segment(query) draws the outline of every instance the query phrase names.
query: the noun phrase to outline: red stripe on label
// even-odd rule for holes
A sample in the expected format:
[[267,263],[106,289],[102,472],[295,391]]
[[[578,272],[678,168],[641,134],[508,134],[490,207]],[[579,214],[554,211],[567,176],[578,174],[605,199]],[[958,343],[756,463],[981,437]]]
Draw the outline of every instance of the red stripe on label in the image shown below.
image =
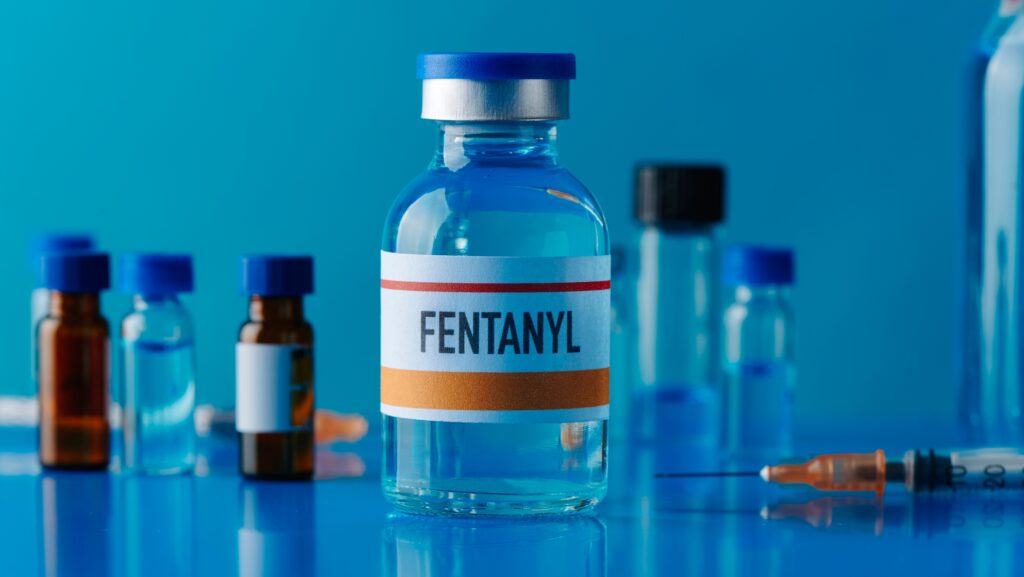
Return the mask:
[[576,292],[610,290],[611,281],[564,282],[560,283],[448,283],[401,281],[387,280],[381,279],[381,289],[427,292],[482,293],[529,293],[552,292]]

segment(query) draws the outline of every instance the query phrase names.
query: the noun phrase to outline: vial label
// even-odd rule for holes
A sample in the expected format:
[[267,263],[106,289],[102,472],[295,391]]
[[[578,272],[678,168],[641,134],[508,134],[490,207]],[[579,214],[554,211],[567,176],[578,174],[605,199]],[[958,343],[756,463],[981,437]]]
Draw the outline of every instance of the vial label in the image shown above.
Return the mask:
[[998,491],[1006,489],[1021,490],[1024,486],[1024,453],[1016,449],[1009,448],[1005,449],[984,449],[955,452],[950,454],[951,473],[953,489],[959,491],[967,490]]
[[416,255],[382,252],[381,297],[381,411],[388,416],[432,421],[495,423],[578,422],[608,418],[610,326],[610,259],[606,256],[582,257],[487,257]]
[[313,407],[312,386],[312,350],[307,346],[246,343],[237,343],[236,348],[236,430],[245,433],[286,432],[311,427]]

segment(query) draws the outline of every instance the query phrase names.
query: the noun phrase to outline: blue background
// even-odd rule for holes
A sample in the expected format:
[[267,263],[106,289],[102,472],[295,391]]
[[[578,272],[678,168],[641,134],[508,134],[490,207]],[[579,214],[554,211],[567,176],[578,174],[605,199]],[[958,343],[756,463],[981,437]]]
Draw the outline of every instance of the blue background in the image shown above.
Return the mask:
[[[418,118],[420,87],[414,76],[415,55],[424,50],[504,50],[571,51],[578,55],[579,79],[573,86],[573,117],[559,133],[564,161],[601,199],[617,242],[630,238],[631,169],[638,159],[717,160],[729,166],[729,239],[794,245],[798,251],[799,383],[796,415],[804,427],[855,418],[948,421],[953,417],[956,276],[962,245],[962,156],[960,146],[965,64],[994,2],[901,0],[680,2],[635,0],[626,5],[542,0],[433,2],[209,1],[80,3],[41,0],[0,6],[0,183],[5,208],[0,214],[0,261],[11,263],[0,287],[0,347],[17,361],[4,364],[0,393],[29,394],[28,305],[31,277],[23,265],[28,235],[44,229],[94,230],[107,250],[188,250],[197,254],[199,292],[188,301],[198,319],[200,401],[233,405],[233,345],[246,305],[237,292],[237,255],[250,251],[312,252],[317,260],[317,289],[309,308],[318,336],[318,393],[321,405],[373,414],[378,398],[378,255],[381,223],[396,192],[426,165],[434,145],[434,126]],[[127,298],[110,296],[105,303],[113,324],[127,308]]]

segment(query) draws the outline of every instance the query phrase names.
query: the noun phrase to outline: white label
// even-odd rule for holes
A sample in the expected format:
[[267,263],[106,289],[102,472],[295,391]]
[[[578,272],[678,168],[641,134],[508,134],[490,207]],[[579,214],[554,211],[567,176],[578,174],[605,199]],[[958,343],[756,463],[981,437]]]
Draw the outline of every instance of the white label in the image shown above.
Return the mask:
[[[237,343],[236,348],[236,429],[240,432],[252,433],[267,432],[287,432],[308,426],[312,411],[311,352],[308,347],[296,345]],[[297,367],[296,363],[305,362],[308,358],[309,367]],[[309,405],[308,409],[295,410],[297,404],[305,405]]]
[[381,411],[387,415],[425,420],[469,422],[573,422],[607,419],[610,315],[610,270],[608,257],[488,257],[412,255],[382,252],[381,309]]

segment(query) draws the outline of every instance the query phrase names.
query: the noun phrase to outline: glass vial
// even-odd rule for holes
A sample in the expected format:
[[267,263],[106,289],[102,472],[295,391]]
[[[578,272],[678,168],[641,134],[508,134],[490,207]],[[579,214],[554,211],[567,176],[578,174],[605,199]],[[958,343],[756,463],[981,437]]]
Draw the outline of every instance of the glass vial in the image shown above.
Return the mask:
[[239,465],[241,474],[248,478],[305,480],[313,477],[314,469],[313,421],[314,413],[313,362],[313,329],[304,317],[303,296],[313,292],[313,258],[308,256],[249,256],[241,258],[241,285],[243,293],[249,296],[249,318],[241,327],[236,352],[236,427],[240,442]]
[[109,327],[101,315],[99,293],[109,287],[109,256],[101,253],[65,253],[45,255],[42,259],[43,287],[49,291],[50,309],[37,328],[40,421],[39,426],[39,458],[43,467],[77,469],[103,469],[108,466],[110,429],[108,419],[109,355]]
[[126,470],[149,474],[173,474],[191,471],[195,459],[195,431],[193,417],[195,401],[195,345],[192,319],[178,295],[193,291],[192,256],[163,254],[128,254],[119,259],[118,290],[134,295],[132,309],[121,322],[121,394],[123,423],[124,465]]
[[638,167],[636,174],[635,216],[643,227],[640,238],[637,289],[637,333],[639,380],[633,404],[633,433],[641,442],[683,444],[693,447],[716,446],[720,430],[719,348],[720,306],[719,254],[717,227],[724,219],[725,172],[718,166],[650,165]]
[[964,301],[962,324],[958,332],[959,350],[963,351],[958,396],[958,415],[963,433],[969,442],[985,442],[982,406],[992,402],[983,400],[985,396],[981,386],[982,360],[982,288],[984,184],[983,170],[984,148],[984,89],[987,69],[1000,40],[1004,36],[1024,3],[1019,0],[1002,0],[976,46],[970,64],[967,95],[966,142],[966,244],[964,280],[961,288]]
[[1022,165],[1020,160],[1024,154],[1024,134],[1021,110],[1024,99],[1024,17],[1017,16],[1006,35],[1002,38],[988,68],[985,87],[984,132],[984,192],[981,293],[981,318],[982,326],[979,419],[984,442],[996,444],[1017,444],[1024,436],[1024,375],[1020,365],[1022,341],[1021,308],[1021,199]]
[[607,233],[603,212],[586,188],[558,162],[555,121],[568,117],[569,80],[575,77],[575,57],[570,54],[465,53],[420,55],[417,74],[423,81],[423,117],[438,121],[438,143],[431,165],[399,195],[385,222],[381,257],[381,388],[384,448],[383,491],[397,508],[414,512],[457,514],[526,515],[569,513],[591,508],[605,495],[608,400],[610,269]]
[[793,398],[795,382],[795,321],[790,292],[794,282],[794,259],[791,250],[757,247],[738,246],[727,249],[724,260],[723,282],[732,294],[732,303],[724,312],[724,446],[731,453],[762,457],[781,456],[791,447]]
[[31,391],[35,394],[38,389],[36,337],[36,331],[38,324],[48,313],[50,306],[49,290],[43,287],[41,260],[43,256],[53,253],[77,252],[93,250],[94,246],[93,238],[88,234],[65,233],[48,233],[34,236],[30,241],[28,258],[35,282],[31,296],[30,353],[32,384]]

